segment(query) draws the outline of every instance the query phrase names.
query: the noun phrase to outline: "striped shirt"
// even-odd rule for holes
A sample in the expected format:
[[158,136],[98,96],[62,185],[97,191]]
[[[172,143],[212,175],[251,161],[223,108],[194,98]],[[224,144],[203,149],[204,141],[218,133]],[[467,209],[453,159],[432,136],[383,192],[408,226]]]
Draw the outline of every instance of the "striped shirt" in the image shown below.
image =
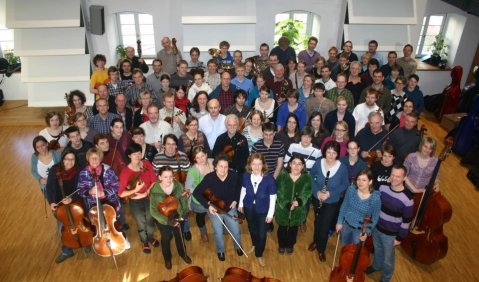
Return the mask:
[[179,156],[177,160],[176,155],[172,156],[168,156],[163,152],[156,154],[153,160],[152,164],[155,171],[155,174],[158,174],[160,168],[164,166],[170,166],[174,171],[178,171],[180,167],[182,172],[187,172],[190,167],[190,163],[188,158],[186,154],[178,150]]
[[257,152],[263,154],[265,160],[268,167],[268,173],[273,174],[277,168],[278,160],[279,158],[283,158],[285,154],[284,146],[282,142],[276,139],[274,139],[272,144],[269,147],[265,145],[263,139],[261,139],[252,145],[251,153]]
[[317,160],[318,159],[322,156],[321,151],[321,150],[315,147],[311,144],[307,147],[303,147],[300,142],[298,143],[292,143],[289,148],[285,156],[285,161],[284,159],[285,168],[290,158],[294,155],[298,155],[302,157],[303,157],[306,162],[306,167],[309,172]]
[[378,189],[381,193],[381,210],[379,216],[379,220],[376,227],[379,231],[387,235],[396,236],[396,240],[400,241],[406,237],[409,231],[409,226],[412,220],[413,214],[413,193],[406,189],[399,192],[393,191],[389,185],[383,185]]

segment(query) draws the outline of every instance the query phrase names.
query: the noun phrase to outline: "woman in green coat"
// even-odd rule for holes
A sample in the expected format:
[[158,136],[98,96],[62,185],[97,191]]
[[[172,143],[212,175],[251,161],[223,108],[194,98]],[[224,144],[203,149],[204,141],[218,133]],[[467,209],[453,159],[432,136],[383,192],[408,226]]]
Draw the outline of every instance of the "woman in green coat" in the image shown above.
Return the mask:
[[307,173],[304,159],[300,156],[294,155],[289,161],[286,169],[283,169],[276,180],[277,184],[277,199],[275,215],[276,221],[279,225],[277,233],[278,237],[279,249],[279,254],[292,254],[294,250],[299,225],[305,221],[307,214],[306,209],[307,199],[311,196],[312,190],[312,177]]
[[[178,253],[187,264],[191,264],[191,260],[186,253],[186,247],[182,235],[181,227],[184,221],[180,221],[184,214],[185,216],[189,209],[187,201],[187,197],[182,185],[178,182],[174,180],[173,171],[170,166],[165,166],[160,168],[158,177],[159,181],[153,184],[150,190],[150,212],[152,216],[156,221],[159,230],[161,235],[161,246],[166,268],[171,270],[172,266],[171,260],[172,256],[171,252],[170,241],[174,235],[176,246]],[[164,203],[166,198],[170,196],[175,197],[178,205],[177,211],[171,211],[174,215],[175,220],[166,216],[157,209],[158,203]],[[172,206],[167,206],[168,208]]]

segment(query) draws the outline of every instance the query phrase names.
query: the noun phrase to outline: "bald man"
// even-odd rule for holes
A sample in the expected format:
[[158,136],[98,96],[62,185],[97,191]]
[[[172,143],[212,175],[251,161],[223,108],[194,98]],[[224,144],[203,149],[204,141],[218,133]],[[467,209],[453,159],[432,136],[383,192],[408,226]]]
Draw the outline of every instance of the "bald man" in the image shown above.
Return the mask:
[[135,56],[135,49],[132,47],[130,46],[125,48],[126,57],[132,61],[132,69],[138,68],[142,70],[143,73],[148,73],[149,69],[148,65],[146,63],[143,58]]
[[275,98],[278,103],[279,104],[283,103],[286,99],[286,93],[288,90],[292,90],[292,85],[293,87],[291,80],[290,80],[284,76],[285,72],[284,66],[281,64],[276,64],[274,67],[274,77],[270,79],[266,82],[266,86],[274,93]]
[[207,138],[208,144],[210,148],[214,148],[215,143],[218,136],[225,132],[226,132],[225,120],[225,116],[220,113],[221,108],[220,103],[217,99],[212,99],[208,102],[207,106],[209,114],[204,116],[199,119],[199,130],[203,132]]

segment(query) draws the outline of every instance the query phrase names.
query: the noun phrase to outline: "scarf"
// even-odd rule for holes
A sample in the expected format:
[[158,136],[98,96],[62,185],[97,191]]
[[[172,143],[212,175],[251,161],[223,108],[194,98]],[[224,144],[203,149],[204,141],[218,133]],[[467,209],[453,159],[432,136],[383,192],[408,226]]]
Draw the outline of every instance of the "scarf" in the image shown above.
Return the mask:
[[102,184],[100,180],[100,176],[102,175],[102,165],[97,166],[94,170],[89,164],[87,167],[87,171],[89,172],[92,177],[94,182],[96,185],[98,190],[98,194],[102,194],[104,190]]
[[75,167],[70,168],[72,169],[67,170],[61,169],[59,172],[59,178],[60,178],[65,181],[66,180],[70,180],[74,178],[77,173],[77,168]]

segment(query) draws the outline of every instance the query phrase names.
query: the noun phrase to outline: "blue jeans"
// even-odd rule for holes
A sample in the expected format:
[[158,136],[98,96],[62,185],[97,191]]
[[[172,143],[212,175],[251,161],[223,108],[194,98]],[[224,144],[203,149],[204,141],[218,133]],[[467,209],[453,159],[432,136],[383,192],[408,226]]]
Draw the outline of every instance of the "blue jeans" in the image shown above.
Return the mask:
[[388,235],[381,232],[376,229],[373,229],[372,233],[374,248],[374,259],[372,267],[377,270],[381,271],[382,273],[381,281],[387,282],[391,280],[394,272],[395,256],[395,248],[394,244],[395,236]]
[[[241,242],[240,226],[238,222],[232,218],[224,214],[219,214],[215,215],[208,212],[208,216],[210,219],[213,229],[214,236],[216,247],[217,253],[224,253],[225,250],[223,236],[223,224],[220,222],[223,221],[227,227],[233,235],[233,236],[240,245]],[[237,209],[232,209],[227,213],[233,216],[237,215]],[[235,249],[240,249],[240,248],[234,241]]]
[[190,202],[190,207],[192,211],[196,213],[196,222],[198,227],[199,227],[201,235],[207,235],[207,231],[205,223],[205,218],[208,211],[205,207],[200,204],[196,203],[193,201]]
[[352,228],[348,223],[344,222],[342,226],[343,226],[341,232],[341,238],[342,246],[343,246],[347,244],[355,244],[359,243],[359,239],[361,231],[361,230],[356,228]]
[[265,249],[268,225],[265,221],[267,214],[260,214],[256,212],[253,205],[253,207],[249,209],[248,208],[244,208],[245,215],[248,222],[248,228],[251,236],[252,242],[255,247],[255,257],[262,257],[264,250]]

